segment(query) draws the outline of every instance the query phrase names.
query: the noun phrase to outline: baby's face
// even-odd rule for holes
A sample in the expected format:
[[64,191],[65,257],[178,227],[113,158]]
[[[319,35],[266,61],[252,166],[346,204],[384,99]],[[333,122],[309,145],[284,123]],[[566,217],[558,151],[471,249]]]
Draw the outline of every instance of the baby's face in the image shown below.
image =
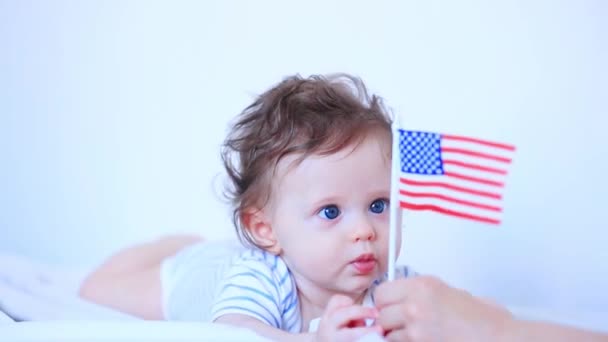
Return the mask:
[[390,137],[375,133],[370,135],[358,145],[350,146],[332,155],[308,157],[295,167],[291,163],[297,156],[287,157],[280,162],[269,208],[270,221],[282,251],[282,255],[293,273],[300,288],[306,287],[327,293],[340,293],[354,295],[360,294],[370,286],[373,281],[386,271],[388,248],[390,181]]

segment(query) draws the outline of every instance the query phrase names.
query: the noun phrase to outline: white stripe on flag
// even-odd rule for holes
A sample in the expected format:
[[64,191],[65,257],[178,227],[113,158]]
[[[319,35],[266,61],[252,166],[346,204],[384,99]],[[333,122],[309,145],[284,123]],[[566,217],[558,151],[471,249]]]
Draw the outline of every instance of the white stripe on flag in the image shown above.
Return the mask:
[[[463,198],[465,196],[454,196],[448,191],[439,191],[429,192],[417,189],[409,189],[406,194],[401,194],[400,199],[403,202],[415,205],[434,205],[448,210],[452,210],[464,214],[468,214],[476,216],[485,217],[495,220],[500,220],[502,213],[500,202],[494,203],[491,201],[468,200]],[[434,197],[418,197],[413,195],[420,194],[430,194]],[[469,202],[479,205],[479,207],[466,203]],[[449,199],[451,198],[457,199],[454,201]]]
[[[425,175],[405,173],[400,173],[401,180],[399,185],[400,193],[399,198],[404,208],[414,210],[431,210],[446,214],[492,223],[499,223],[502,212],[502,195],[509,166],[514,153],[514,147],[506,145],[490,143],[470,138],[446,135],[442,135],[441,144],[441,156],[443,163],[443,175]],[[408,138],[408,142],[413,142],[412,138]],[[423,149],[420,155],[424,155]]]

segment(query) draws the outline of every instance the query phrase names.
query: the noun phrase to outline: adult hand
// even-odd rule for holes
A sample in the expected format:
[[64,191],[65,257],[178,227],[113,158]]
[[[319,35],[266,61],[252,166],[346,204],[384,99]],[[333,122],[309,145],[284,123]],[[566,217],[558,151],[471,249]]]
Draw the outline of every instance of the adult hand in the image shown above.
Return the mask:
[[399,279],[381,284],[375,291],[375,302],[380,314],[375,323],[381,326],[385,332],[386,339],[390,341],[489,341],[496,340],[506,324],[513,320],[512,315],[506,310],[488,301],[477,298],[462,290],[453,288],[436,278],[428,276]]

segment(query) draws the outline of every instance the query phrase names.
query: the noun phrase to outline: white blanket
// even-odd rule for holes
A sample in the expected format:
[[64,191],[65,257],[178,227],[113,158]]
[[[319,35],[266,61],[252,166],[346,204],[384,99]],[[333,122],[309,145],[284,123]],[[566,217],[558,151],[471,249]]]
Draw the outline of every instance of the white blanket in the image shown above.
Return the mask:
[[[120,312],[78,298],[77,292],[86,270],[72,269],[39,263],[29,259],[17,256],[0,254],[0,310],[1,340],[14,341],[94,340],[99,341],[121,341],[131,340],[176,341],[205,340],[224,341],[243,340],[254,341],[262,339],[252,332],[242,329],[229,328],[213,323],[144,321]],[[600,331],[608,331],[608,316],[607,312],[597,313],[571,312],[567,314],[533,308],[517,307],[509,307],[518,318],[537,319],[562,323]],[[17,320],[26,322],[14,323],[11,317]],[[16,338],[4,339],[8,335]],[[377,337],[368,341],[378,341]],[[16,339],[17,335],[23,338]]]
[[145,321],[92,321],[80,320],[78,321],[34,321],[0,325],[1,336],[0,340],[17,342],[26,341],[34,342],[51,341],[93,341],[97,342],[140,341],[170,342],[177,341],[209,341],[228,342],[235,341],[268,342],[268,340],[261,337],[248,330],[214,323],[181,322]]
[[6,314],[4,312],[0,311],[0,324],[12,322],[14,322],[11,317],[10,317]]
[[[17,256],[0,254],[0,341],[27,341],[31,342],[54,341],[104,341],[111,342],[140,340],[145,341],[169,342],[178,341],[253,341],[269,341],[249,330],[215,323],[186,322],[145,321],[108,308],[80,299],[77,294],[80,283],[86,271],[55,267]],[[364,342],[382,341],[380,336],[369,336],[359,341]],[[12,317],[21,322],[13,322]],[[6,312],[10,317],[1,312]]]
[[125,314],[81,299],[77,294],[80,283],[86,272],[77,269],[61,268],[47,264],[39,263],[29,259],[13,255],[0,254],[0,310],[18,320],[82,320],[93,319],[116,320],[135,320],[135,318]]
[[[86,273],[79,270],[56,267],[13,255],[0,255],[0,341],[131,341],[135,340],[158,341],[267,341],[251,331],[212,323],[145,321],[108,308],[81,299],[77,294],[80,283]],[[10,317],[15,318],[19,322],[15,322]]]

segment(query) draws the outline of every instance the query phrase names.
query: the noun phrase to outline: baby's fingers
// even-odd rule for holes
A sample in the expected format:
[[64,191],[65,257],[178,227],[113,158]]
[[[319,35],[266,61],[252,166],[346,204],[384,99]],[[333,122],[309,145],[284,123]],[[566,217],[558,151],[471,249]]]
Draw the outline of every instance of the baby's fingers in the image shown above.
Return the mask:
[[341,308],[350,306],[354,303],[352,299],[346,296],[342,295],[335,295],[330,298],[325,310],[326,315],[332,315],[335,311],[340,309]]
[[340,330],[336,337],[336,341],[356,341],[367,335],[374,334],[380,339],[382,339],[383,333],[381,327],[377,326],[372,326],[368,327],[360,327],[344,329]]
[[341,328],[352,327],[365,326],[365,319],[373,319],[377,318],[378,314],[377,310],[375,308],[365,307],[358,305],[352,305],[335,310],[329,317],[329,323],[333,326],[339,329]]

